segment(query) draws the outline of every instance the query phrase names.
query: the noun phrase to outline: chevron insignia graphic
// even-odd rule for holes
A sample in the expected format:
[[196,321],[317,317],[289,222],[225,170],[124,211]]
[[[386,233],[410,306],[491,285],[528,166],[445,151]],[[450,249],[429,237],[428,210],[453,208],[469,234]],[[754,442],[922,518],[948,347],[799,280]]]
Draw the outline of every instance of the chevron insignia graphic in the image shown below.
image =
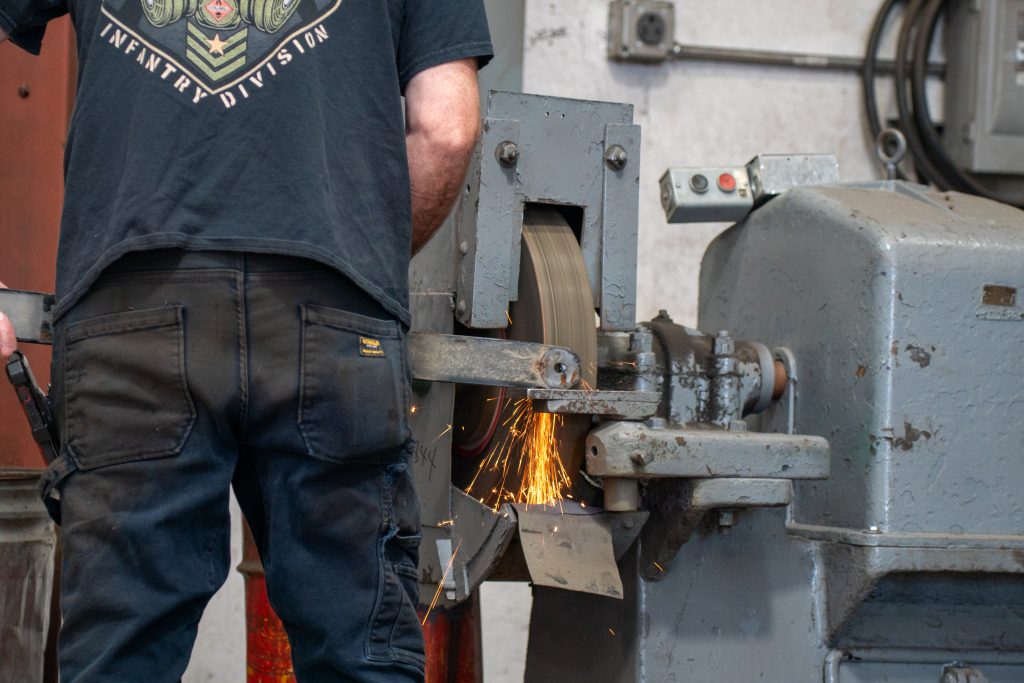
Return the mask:
[[221,32],[209,35],[193,23],[189,23],[186,41],[186,57],[191,64],[213,82],[218,82],[236,72],[246,64],[248,28],[244,27],[226,38],[222,38]]
[[[222,95],[226,107],[237,97],[248,98],[243,84],[253,78],[262,85],[264,78],[273,78],[279,68],[315,49],[330,37],[329,28],[323,23],[340,8],[344,0],[98,0],[105,20],[98,23],[98,35],[112,46],[130,56],[162,80],[167,80],[183,93],[190,88],[197,88],[202,94],[191,93],[195,103],[210,95]],[[231,89],[241,89],[232,96]]]

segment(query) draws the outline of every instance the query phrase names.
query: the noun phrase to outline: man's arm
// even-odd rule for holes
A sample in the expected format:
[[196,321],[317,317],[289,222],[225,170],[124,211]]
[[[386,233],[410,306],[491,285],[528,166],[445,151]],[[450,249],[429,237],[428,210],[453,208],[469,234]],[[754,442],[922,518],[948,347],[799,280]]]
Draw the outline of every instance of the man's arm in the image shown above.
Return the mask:
[[6,40],[8,36],[6,34],[3,29],[0,29],[0,43],[1,43]]
[[413,253],[418,252],[447,218],[462,185],[473,150],[480,132],[480,116],[476,74],[477,64],[476,59],[465,59],[426,69],[412,78],[406,88],[406,136],[410,173],[413,223]]

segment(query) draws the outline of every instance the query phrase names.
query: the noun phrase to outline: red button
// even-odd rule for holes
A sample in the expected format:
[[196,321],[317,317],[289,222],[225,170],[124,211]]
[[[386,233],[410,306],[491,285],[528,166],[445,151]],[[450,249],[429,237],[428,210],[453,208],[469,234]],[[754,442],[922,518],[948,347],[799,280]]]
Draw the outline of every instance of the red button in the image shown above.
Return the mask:
[[736,190],[736,180],[733,174],[729,173],[722,173],[718,178],[718,186],[723,192],[730,193]]

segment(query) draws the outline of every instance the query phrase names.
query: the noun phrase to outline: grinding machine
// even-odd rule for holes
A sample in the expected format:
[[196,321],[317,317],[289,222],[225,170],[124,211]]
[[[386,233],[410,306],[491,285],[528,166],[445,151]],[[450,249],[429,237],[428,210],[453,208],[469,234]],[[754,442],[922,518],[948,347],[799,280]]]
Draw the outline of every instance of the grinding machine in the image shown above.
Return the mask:
[[[424,531],[418,577],[428,645],[428,680],[441,680],[431,667],[446,658],[430,630],[431,612],[462,609],[486,580],[529,580],[534,587],[526,676],[527,683],[669,681],[1004,683],[1024,681],[1024,356],[1024,212],[994,201],[895,181],[841,185],[833,156],[760,156],[744,167],[670,169],[662,179],[662,201],[670,222],[735,221],[705,252],[700,281],[698,331],[675,323],[666,311],[647,323],[635,321],[640,141],[631,106],[496,92],[490,95],[482,141],[454,216],[413,261],[409,362],[413,378],[414,468]],[[0,301],[24,341],[49,342],[51,297],[5,290]]]
[[[821,155],[759,157],[743,168],[670,170],[661,193],[670,222],[738,221],[707,249],[700,276],[699,331],[675,323],[665,311],[647,323],[635,321],[640,133],[628,105],[492,92],[480,148],[453,219],[412,263],[415,471],[424,522],[420,569],[421,610],[452,608],[470,599],[485,580],[529,580],[534,587],[526,681],[807,681],[994,682],[1024,680],[1024,401],[1021,397],[1024,313],[1016,292],[1024,282],[1024,213],[996,202],[900,182],[842,185],[834,158]],[[547,446],[523,436],[532,420],[548,424]],[[561,458],[564,474],[537,475],[552,448]]]

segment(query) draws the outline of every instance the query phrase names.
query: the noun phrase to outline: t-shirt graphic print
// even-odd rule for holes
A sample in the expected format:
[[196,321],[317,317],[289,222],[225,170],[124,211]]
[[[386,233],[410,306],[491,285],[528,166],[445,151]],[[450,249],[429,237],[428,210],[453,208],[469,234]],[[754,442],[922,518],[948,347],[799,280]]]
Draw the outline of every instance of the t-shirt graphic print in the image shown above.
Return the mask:
[[103,0],[99,25],[100,38],[134,59],[138,64],[158,77],[182,85],[187,78],[189,91],[195,90],[195,104],[209,95],[220,95],[224,106],[231,107],[237,99],[230,90],[252,78],[253,87],[262,87],[264,80],[276,76],[278,69],[326,41],[329,36],[322,22],[339,8],[343,0]]

